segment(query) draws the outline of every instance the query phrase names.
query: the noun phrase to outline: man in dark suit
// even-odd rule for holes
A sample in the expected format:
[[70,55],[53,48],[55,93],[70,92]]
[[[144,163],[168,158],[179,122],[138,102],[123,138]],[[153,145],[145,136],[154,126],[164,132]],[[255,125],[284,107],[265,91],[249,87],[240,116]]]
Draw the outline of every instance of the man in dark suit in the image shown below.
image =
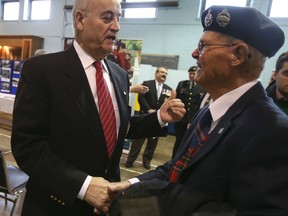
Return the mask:
[[[196,114],[181,143],[178,152],[173,160],[162,165],[153,170],[128,181],[117,184],[119,189],[137,181],[158,180],[169,182],[167,190],[171,190],[171,199],[166,200],[167,206],[165,211],[178,207],[181,212],[189,208],[189,202],[185,205],[179,203],[174,207],[172,200],[180,200],[185,197],[191,200],[198,195],[193,193],[193,189],[209,196],[220,203],[226,203],[236,209],[238,216],[271,216],[288,215],[288,172],[288,144],[288,117],[276,106],[271,98],[267,95],[263,86],[258,80],[267,58],[274,56],[284,43],[284,34],[280,27],[256,9],[248,7],[218,6],[212,6],[202,13],[201,19],[204,30],[197,47],[192,53],[192,57],[197,60],[198,69],[195,81],[200,85],[210,94],[213,101],[210,105],[204,107]],[[186,215],[193,215],[190,211]],[[202,121],[206,119],[206,123]]]
[[[153,113],[157,111],[168,97],[171,95],[172,88],[165,84],[166,79],[168,74],[168,69],[165,67],[158,67],[155,72],[155,79],[153,80],[143,81],[143,85],[148,87],[149,91],[144,94],[138,94],[138,101],[140,105],[140,113],[142,114]],[[150,163],[153,157],[158,141],[159,137],[155,136],[149,136],[147,139],[147,144],[144,151],[142,158],[144,168],[150,169]],[[130,149],[125,166],[128,168],[132,167],[133,163],[137,158],[140,152],[146,138],[142,139],[136,139],[132,140]]]
[[[163,106],[158,113],[130,118],[129,95],[129,80],[126,72],[114,63],[104,58],[113,51],[113,45],[119,30],[119,20],[121,12],[120,2],[113,0],[75,0],[73,12],[75,35],[73,45],[63,52],[37,56],[25,61],[22,70],[14,106],[12,136],[11,142],[13,154],[20,168],[26,172],[29,176],[22,214],[24,216],[54,216],[59,215],[80,216],[96,215],[93,213],[107,212],[110,204],[110,195],[106,192],[110,181],[120,181],[119,162],[125,137],[135,138],[158,135],[163,133],[162,127],[169,121],[176,120],[185,112],[183,103],[176,99],[170,99]],[[103,75],[105,84],[108,88],[108,95],[106,103],[111,96],[112,115],[116,120],[101,123],[99,107],[98,82],[98,75]],[[109,156],[106,143],[107,137],[104,133],[104,123],[116,123],[116,127],[112,127],[116,140]]]
[[176,89],[177,98],[178,98],[183,102],[185,106],[186,112],[184,116],[180,121],[175,123],[175,134],[176,138],[173,149],[172,154],[172,158],[174,157],[177,151],[182,139],[184,135],[187,130],[188,125],[191,121],[195,114],[199,109],[200,104],[202,96],[204,95],[206,91],[199,85],[195,82],[196,69],[197,71],[198,67],[196,66],[191,66],[188,70],[189,76],[189,80],[184,80],[179,82]]

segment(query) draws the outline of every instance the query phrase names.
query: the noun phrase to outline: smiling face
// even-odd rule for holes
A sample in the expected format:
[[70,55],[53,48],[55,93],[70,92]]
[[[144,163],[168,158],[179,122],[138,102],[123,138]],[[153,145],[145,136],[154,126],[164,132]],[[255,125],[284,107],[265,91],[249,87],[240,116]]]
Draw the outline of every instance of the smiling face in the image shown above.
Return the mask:
[[168,74],[168,70],[167,69],[163,67],[160,67],[156,70],[155,75],[155,79],[160,83],[164,83],[166,80]]
[[[198,69],[194,80],[204,88],[208,91],[209,88],[211,92],[215,91],[221,91],[222,88],[231,88],[226,85],[231,85],[234,78],[235,80],[234,74],[230,72],[232,59],[233,57],[232,46],[204,46],[200,55],[198,48],[195,49],[191,56],[197,60]],[[208,44],[230,44],[230,41],[221,34],[216,32],[205,31],[200,39],[199,43]]]
[[95,59],[98,60],[105,58],[109,53],[112,53],[114,46],[115,41],[117,38],[117,34],[120,29],[119,23],[119,19],[121,15],[121,8],[120,4],[118,0],[78,0],[78,2],[75,6],[74,19],[75,35],[75,39],[85,51]]

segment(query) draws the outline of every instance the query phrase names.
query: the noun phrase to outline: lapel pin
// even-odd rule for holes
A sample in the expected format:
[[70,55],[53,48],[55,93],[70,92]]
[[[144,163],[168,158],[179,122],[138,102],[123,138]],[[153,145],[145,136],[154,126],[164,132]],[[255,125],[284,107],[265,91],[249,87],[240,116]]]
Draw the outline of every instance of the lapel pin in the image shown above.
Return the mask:
[[126,94],[125,90],[124,92],[123,92],[125,96]]
[[224,128],[220,128],[222,129],[219,129],[218,134],[221,134],[224,130]]

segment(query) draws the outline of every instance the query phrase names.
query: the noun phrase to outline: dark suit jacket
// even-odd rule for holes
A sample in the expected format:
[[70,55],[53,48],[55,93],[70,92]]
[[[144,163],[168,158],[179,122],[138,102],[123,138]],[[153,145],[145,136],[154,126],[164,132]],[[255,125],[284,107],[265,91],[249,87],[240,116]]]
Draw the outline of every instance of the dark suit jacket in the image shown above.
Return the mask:
[[[226,202],[234,207],[240,216],[265,216],[288,215],[288,207],[287,203],[288,197],[288,146],[287,142],[288,138],[288,118],[274,103],[267,95],[261,84],[257,83],[233,104],[221,119],[199,151],[192,159],[187,167],[180,175],[180,186],[178,192],[175,192],[175,196],[183,192],[187,191],[186,186],[191,188],[210,195],[220,202]],[[156,179],[169,180],[169,172],[173,163],[179,159],[187,150],[190,144],[192,131],[194,130],[198,115],[194,119],[191,126],[188,130],[183,139],[177,155],[173,161],[158,167],[155,171],[151,171],[140,176],[139,180]]]
[[189,80],[185,80],[179,82],[176,89],[177,97],[178,98],[183,102],[185,106],[186,112],[184,116],[180,121],[184,123],[189,123],[192,119],[195,114],[199,109],[201,99],[202,95],[206,92],[201,86],[197,84],[192,88],[190,90],[190,82]]
[[[143,113],[147,113],[149,109],[154,109],[158,110],[167,98],[169,98],[171,94],[172,88],[167,85],[164,82],[162,88],[162,92],[159,98],[159,100],[157,100],[157,93],[156,84],[155,80],[147,80],[149,81],[144,81],[143,84],[144,85],[149,87],[149,91],[147,93],[138,95],[138,101],[140,105],[140,112]],[[170,94],[169,96],[169,92],[170,90]]]
[[[75,212],[79,209],[86,209],[93,215],[93,211],[84,202],[76,198],[82,185],[88,174],[92,176],[100,176],[110,181],[120,181],[119,162],[125,137],[132,138],[145,137],[152,134],[156,135],[162,131],[158,122],[156,113],[151,115],[132,117],[130,120],[129,93],[129,81],[126,72],[114,63],[105,59],[114,87],[120,114],[120,126],[117,145],[110,160],[108,157],[106,145],[98,111],[84,70],[73,46],[65,51],[36,57],[29,59],[24,63],[15,101],[13,117],[12,142],[12,148],[13,154],[18,164],[30,177],[27,187],[26,197],[41,203],[39,205],[46,206],[51,215],[56,215],[59,210],[63,211],[63,215],[68,215],[68,209]],[[30,215],[36,215],[31,209]],[[82,212],[78,215],[88,215]]]

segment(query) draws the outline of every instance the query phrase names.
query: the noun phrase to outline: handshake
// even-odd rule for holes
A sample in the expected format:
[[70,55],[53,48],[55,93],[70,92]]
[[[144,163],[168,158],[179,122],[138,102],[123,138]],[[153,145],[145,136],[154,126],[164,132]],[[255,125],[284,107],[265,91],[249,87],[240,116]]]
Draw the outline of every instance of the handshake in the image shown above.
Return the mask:
[[[184,185],[156,179],[148,180],[133,184],[133,185],[128,181],[114,183],[110,183],[102,178],[97,177],[92,179],[92,181],[85,196],[85,200],[94,207],[94,213],[96,214],[105,213],[110,216],[129,216],[133,215],[142,216],[185,216],[189,215],[202,216],[236,216],[237,211],[227,203],[221,203],[215,200],[214,198],[207,194],[194,189],[188,185]],[[94,193],[96,189],[98,193]]]
[[108,213],[111,203],[117,196],[117,195],[125,189],[129,187],[132,184],[128,181],[127,181],[111,183],[101,177],[93,177],[88,188],[84,197],[84,200],[92,206],[94,206],[94,212],[95,214],[99,214],[103,212]]

